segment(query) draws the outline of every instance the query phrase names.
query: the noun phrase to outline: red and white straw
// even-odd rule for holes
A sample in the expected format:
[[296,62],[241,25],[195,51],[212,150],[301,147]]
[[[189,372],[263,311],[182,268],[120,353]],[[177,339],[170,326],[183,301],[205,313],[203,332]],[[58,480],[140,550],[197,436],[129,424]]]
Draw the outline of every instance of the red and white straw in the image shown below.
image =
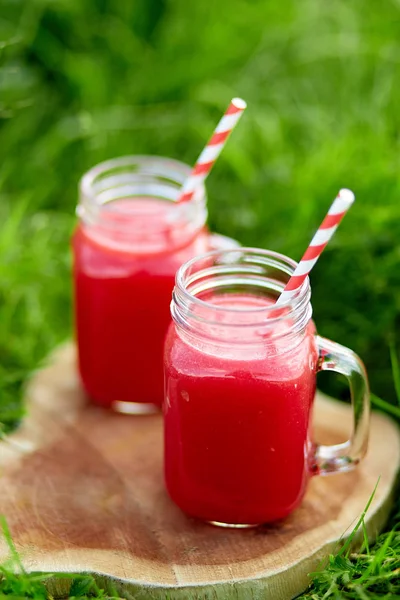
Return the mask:
[[200,155],[191,173],[183,185],[181,194],[177,202],[186,202],[192,199],[194,192],[202,182],[206,179],[219,155],[224,147],[229,135],[237,124],[247,105],[245,101],[239,98],[233,98],[226,112],[219,122],[212,136]]
[[297,291],[302,285],[304,281],[318,260],[324,249],[334,234],[341,221],[353,203],[355,199],[353,192],[347,189],[342,189],[332,204],[326,216],[312,240],[310,244],[285,287],[276,304],[279,305],[289,300]]

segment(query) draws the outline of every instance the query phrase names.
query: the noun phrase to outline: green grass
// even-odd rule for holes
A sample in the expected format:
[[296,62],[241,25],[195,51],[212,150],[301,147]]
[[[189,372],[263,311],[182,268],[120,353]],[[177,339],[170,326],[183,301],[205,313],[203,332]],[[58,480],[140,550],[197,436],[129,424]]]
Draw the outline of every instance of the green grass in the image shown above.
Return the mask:
[[[312,275],[314,316],[321,334],[353,348],[366,361],[376,405],[400,419],[400,380],[394,347],[400,326],[400,118],[398,83],[400,79],[400,1],[314,0],[188,2],[181,0],[0,0],[0,412],[1,432],[22,417],[21,392],[25,380],[53,347],[71,334],[71,322],[69,237],[74,225],[77,180],[87,168],[104,159],[129,153],[154,153],[193,162],[232,95],[242,95],[249,107],[208,182],[211,228],[239,239],[243,244],[275,249],[298,259],[339,187],[353,188],[358,199]],[[390,576],[398,570],[399,544],[398,533],[388,533],[367,553],[332,558],[323,575],[317,576],[308,598],[387,598],[398,593]],[[326,392],[345,398],[347,393],[340,378],[319,379]],[[361,588],[348,586],[362,577],[366,574]],[[392,525],[398,527],[400,519],[395,516]]]

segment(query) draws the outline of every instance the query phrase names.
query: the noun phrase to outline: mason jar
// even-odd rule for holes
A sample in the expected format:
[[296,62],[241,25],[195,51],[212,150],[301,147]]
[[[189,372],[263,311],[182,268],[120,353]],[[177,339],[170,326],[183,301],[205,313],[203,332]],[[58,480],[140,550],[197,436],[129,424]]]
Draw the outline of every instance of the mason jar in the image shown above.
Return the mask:
[[[317,335],[312,315],[310,282],[308,278],[287,302],[277,307],[275,303],[297,265],[288,257],[273,252],[248,248],[217,251],[190,260],[178,269],[171,307],[173,321],[166,337],[164,358],[165,372],[164,424],[165,432],[165,482],[172,500],[186,513],[217,525],[236,527],[249,527],[283,518],[299,506],[311,476],[343,472],[354,468],[366,452],[369,426],[369,394],[367,377],[361,360],[350,350]],[[313,438],[312,415],[317,373],[322,370],[339,372],[348,378],[353,406],[353,431],[349,441],[338,445],[321,447]]]
[[181,162],[157,156],[128,156],[101,163],[87,172],[80,181],[78,212],[79,221],[73,239],[76,336],[77,340],[79,370],[83,386],[93,403],[119,411],[131,413],[152,412],[161,406],[163,394],[163,375],[162,358],[163,340],[170,321],[169,307],[176,271],[183,262],[216,246],[235,244],[227,238],[210,235],[206,225],[207,213],[205,185],[199,185],[190,201],[183,203],[176,202],[183,184],[190,172],[190,168]]

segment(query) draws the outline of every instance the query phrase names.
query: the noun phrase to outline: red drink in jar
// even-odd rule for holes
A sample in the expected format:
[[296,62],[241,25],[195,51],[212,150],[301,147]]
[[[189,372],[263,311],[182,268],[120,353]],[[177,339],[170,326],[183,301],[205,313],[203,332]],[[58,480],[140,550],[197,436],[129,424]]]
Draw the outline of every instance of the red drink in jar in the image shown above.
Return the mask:
[[79,211],[80,221],[73,239],[76,324],[80,373],[84,388],[94,403],[124,412],[149,412],[161,405],[163,394],[162,352],[164,337],[170,321],[169,309],[176,271],[181,264],[190,258],[211,249],[210,236],[205,225],[207,217],[204,186],[200,186],[192,200],[183,204],[175,203],[181,186],[190,171],[189,167],[175,161],[158,157],[127,157],[100,164],[85,175],[81,182]]
[[[187,513],[215,524],[235,526],[251,526],[284,518],[300,504],[310,476],[316,473],[346,470],[353,467],[365,452],[368,426],[368,385],[361,362],[350,351],[317,336],[311,318],[310,291],[308,279],[290,303],[278,308],[272,306],[296,265],[289,259],[277,254],[247,249],[218,252],[190,261],[179,270],[171,307],[174,324],[170,326],[165,345],[165,479],[171,498]],[[310,426],[316,383],[316,372],[322,368],[339,371],[349,376],[357,418],[354,443],[343,448],[318,446],[314,443]]]

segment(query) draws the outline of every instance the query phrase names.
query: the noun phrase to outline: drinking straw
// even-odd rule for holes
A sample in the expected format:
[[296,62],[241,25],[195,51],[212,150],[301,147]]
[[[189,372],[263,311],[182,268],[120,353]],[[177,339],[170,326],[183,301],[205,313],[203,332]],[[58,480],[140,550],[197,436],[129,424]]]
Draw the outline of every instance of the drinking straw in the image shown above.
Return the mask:
[[177,202],[186,202],[190,200],[198,186],[206,179],[223,148],[231,132],[237,124],[247,105],[245,101],[239,98],[233,98],[228,108],[216,127],[213,134],[197,160],[190,174],[183,185],[181,193]]
[[296,268],[278,299],[276,304],[279,305],[289,300],[301,286],[318,260],[324,249],[332,237],[341,221],[354,201],[355,199],[353,192],[347,189],[341,189],[331,206],[327,214],[316,233],[312,239],[305,253]]

